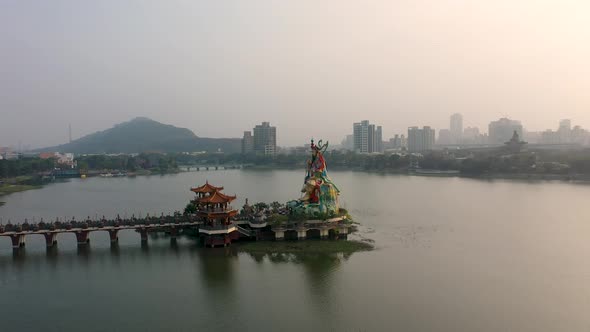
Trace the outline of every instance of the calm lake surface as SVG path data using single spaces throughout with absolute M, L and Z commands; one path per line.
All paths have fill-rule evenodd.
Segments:
M 150 238 L 148 248 L 141 248 L 139 233 L 121 231 L 119 250 L 111 250 L 107 232 L 92 233 L 90 249 L 78 251 L 73 234 L 59 235 L 57 253 L 47 254 L 42 236 L 27 236 L 25 252 L 14 256 L 9 238 L 0 237 L 0 325 L 2 331 L 195 331 L 203 330 L 282 331 L 332 330 L 353 331 L 590 331 L 590 186 L 553 182 L 519 182 L 381 175 L 347 172 L 331 172 L 331 177 L 342 191 L 341 202 L 362 225 L 357 236 L 374 240 L 377 250 L 349 255 L 267 255 L 237 254 L 235 248 L 203 249 L 190 238 L 181 238 L 175 248 L 166 237 Z M 304 174 L 299 171 L 271 171 L 227 170 L 132 178 L 104 178 L 78 179 L 4 197 L 5 206 L 0 207 L 2 222 L 29 219 L 81 218 L 181 211 L 193 194 L 188 188 L 206 181 L 225 186 L 226 192 L 240 196 L 234 206 L 241 206 L 244 201 L 286 201 L 298 197 Z

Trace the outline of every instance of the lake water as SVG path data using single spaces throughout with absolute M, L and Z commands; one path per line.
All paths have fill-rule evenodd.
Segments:
M 553 182 L 519 182 L 381 175 L 347 172 L 331 172 L 331 177 L 342 191 L 341 202 L 362 225 L 356 237 L 374 239 L 377 250 L 349 255 L 261 255 L 237 254 L 234 248 L 204 249 L 185 237 L 172 247 L 167 237 L 150 238 L 148 247 L 142 248 L 137 232 L 121 232 L 119 249 L 111 251 L 107 232 L 92 233 L 90 249 L 78 251 L 73 234 L 59 235 L 57 253 L 46 253 L 42 236 L 29 236 L 25 252 L 13 255 L 9 238 L 0 237 L 0 330 L 7 331 L 198 331 L 202 330 L 287 331 L 587 331 L 590 327 L 590 186 Z M 4 197 L 5 206 L 0 207 L 2 222 L 29 219 L 79 218 L 181 211 L 193 194 L 187 189 L 206 181 L 225 186 L 226 192 L 240 196 L 234 207 L 241 206 L 245 197 L 255 201 L 285 201 L 298 197 L 304 172 L 228 170 L 133 178 L 104 178 L 78 179 Z

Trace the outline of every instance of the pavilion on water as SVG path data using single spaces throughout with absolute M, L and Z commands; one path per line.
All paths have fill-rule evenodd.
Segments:
M 229 204 L 236 199 L 236 196 L 230 196 L 222 193 L 223 187 L 216 187 L 207 182 L 203 186 L 192 188 L 190 190 L 196 193 L 196 198 L 191 202 L 195 205 L 197 216 L 204 222 L 199 229 L 199 234 L 203 238 L 205 245 L 215 246 L 218 245 L 229 245 L 231 241 L 240 238 L 237 229 L 231 220 L 239 213 Z

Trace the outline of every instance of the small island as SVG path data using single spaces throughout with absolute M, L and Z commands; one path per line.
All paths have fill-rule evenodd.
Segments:
M 230 205 L 237 197 L 224 194 L 223 188 L 207 183 L 190 189 L 197 195 L 185 208 L 185 214 L 194 217 L 202 222 L 196 234 L 206 247 L 226 246 L 237 240 L 253 242 L 268 241 L 278 242 L 286 240 L 329 239 L 346 239 L 355 228 L 352 218 L 345 209 L 341 208 L 339 202 L 340 191 L 328 175 L 326 162 L 323 155 L 328 147 L 328 142 L 324 145 L 321 140 L 316 144 L 312 139 L 310 146 L 311 150 L 311 158 L 307 163 L 306 172 L 301 190 L 301 197 L 282 204 L 278 202 L 249 204 L 248 199 L 239 212 Z M 275 245 L 250 244 L 242 247 L 246 250 L 271 250 L 294 251 L 308 250 L 311 245 Z M 372 246 L 364 242 L 350 241 L 347 245 L 338 244 L 329 249 L 330 245 L 318 245 L 324 250 L 349 251 L 366 250 Z

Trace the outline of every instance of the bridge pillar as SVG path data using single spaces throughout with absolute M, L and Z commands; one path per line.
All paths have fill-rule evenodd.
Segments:
M 144 227 L 138 229 L 139 233 L 140 233 L 141 239 L 142 244 L 147 244 L 148 240 L 148 229 Z
M 274 232 L 275 236 L 275 240 L 280 241 L 284 240 L 284 231 L 282 230 L 275 230 Z
M 173 226 L 169 229 L 170 233 L 170 236 L 172 240 L 176 240 L 178 236 L 179 232 L 178 228 Z
M 47 248 L 50 248 L 57 244 L 57 233 L 48 232 L 43 234 L 45 238 Z
M 25 247 L 25 238 L 24 234 L 12 234 L 10 236 L 12 243 L 13 248 L 16 249 L 20 248 Z
M 82 230 L 80 231 L 76 231 L 75 233 L 77 241 L 78 246 L 84 246 L 88 244 L 89 244 L 90 240 L 89 239 L 89 234 L 90 232 L 86 230 Z
M 175 245 L 177 243 L 177 239 L 179 231 L 178 228 L 177 228 L 173 226 L 169 229 L 170 241 L 172 245 Z
M 118 229 L 109 229 L 108 231 L 110 239 L 111 244 L 118 243 Z

